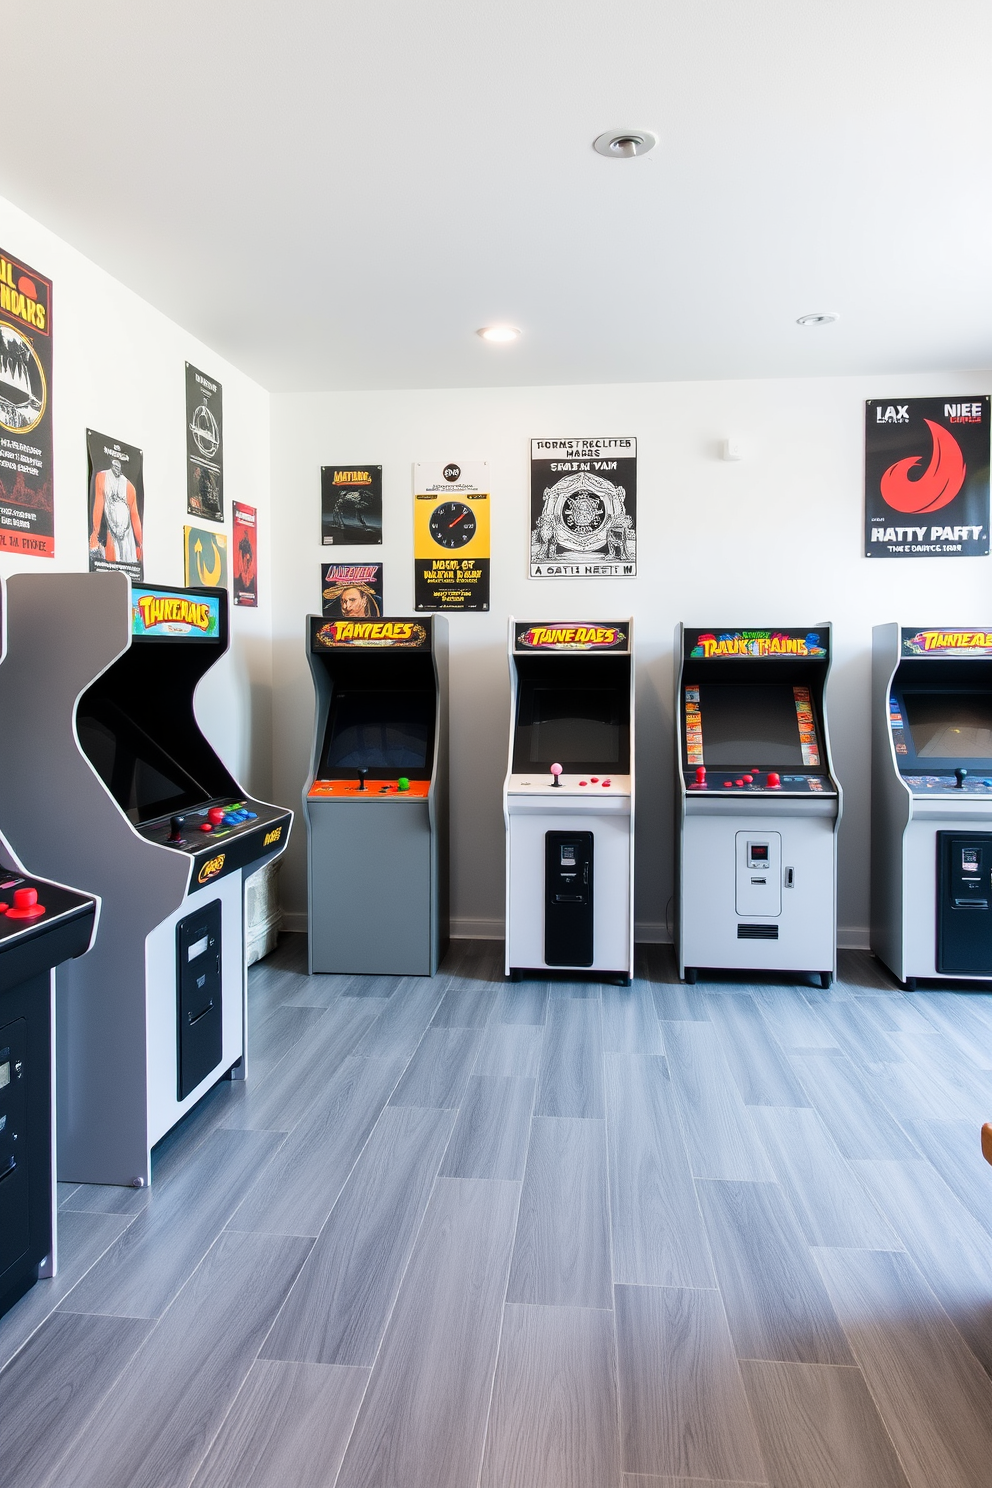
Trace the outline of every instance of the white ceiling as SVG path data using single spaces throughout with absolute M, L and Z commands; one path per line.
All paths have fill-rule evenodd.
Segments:
M 992 4 L 976 0 L 624 0 L 284 0 L 276 6 L 253 0 L 37 0 L 12 42 L 13 0 L 4 0 L 7 86 L 0 191 L 274 391 L 561 383 L 884 372 L 992 366 L 992 182 L 990 176 Z M 606 161 L 591 149 L 592 138 L 611 126 L 644 126 L 660 136 L 652 156 Z M 495 319 L 522 326 L 524 338 L 510 347 L 484 345 L 472 332 Z M 796 316 L 821 309 L 841 312 L 837 325 L 800 330 Z

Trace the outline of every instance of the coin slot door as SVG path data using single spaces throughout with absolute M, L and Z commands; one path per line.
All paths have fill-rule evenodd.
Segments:
M 781 834 L 777 832 L 756 833 L 736 832 L 736 914 L 747 917 L 780 917 L 782 909 L 782 851 Z
M 594 958 L 593 906 L 593 833 L 580 831 L 569 833 L 548 831 L 546 836 L 545 961 L 548 966 L 591 966 Z
M 992 834 L 964 834 L 937 832 L 938 912 L 936 970 L 941 973 L 967 973 L 992 976 Z
M 222 999 L 221 901 L 216 899 L 180 921 L 177 927 L 178 1067 L 178 1100 L 183 1100 L 222 1060 Z

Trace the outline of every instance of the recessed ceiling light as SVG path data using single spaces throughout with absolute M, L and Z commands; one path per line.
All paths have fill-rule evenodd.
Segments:
M 638 129 L 615 129 L 602 134 L 593 141 L 593 148 L 600 154 L 608 158 L 632 158 L 646 154 L 657 145 L 657 136 L 649 131 Z
M 796 323 L 801 326 L 815 326 L 824 325 L 836 322 L 839 318 L 838 312 L 818 312 L 803 315 L 797 318 Z
M 507 325 L 494 325 L 481 328 L 476 333 L 483 339 L 490 342 L 511 342 L 519 338 L 521 333 L 518 328 Z

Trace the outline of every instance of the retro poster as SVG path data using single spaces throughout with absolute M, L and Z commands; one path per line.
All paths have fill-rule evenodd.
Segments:
M 213 530 L 184 526 L 184 582 L 187 587 L 212 588 L 227 588 L 228 581 L 227 535 Z
M 561 438 L 531 440 L 531 505 L 530 574 L 531 578 L 619 577 L 636 576 L 636 438 Z
M 321 467 L 321 545 L 382 545 L 382 465 L 341 464 Z
M 134 582 L 144 578 L 143 551 L 144 491 L 142 450 L 89 429 L 86 433 L 88 462 L 89 572 L 117 570 L 127 573 Z
M 485 461 L 470 461 L 462 465 L 449 461 L 417 463 L 414 468 L 414 504 L 415 608 L 419 610 L 488 612 L 490 601 L 490 489 L 489 464 Z
M 223 476 L 223 434 L 222 389 L 220 384 L 186 362 L 185 376 L 186 404 L 187 514 L 219 522 L 224 521 Z
M 257 510 L 235 500 L 232 504 L 233 527 L 232 544 L 235 579 L 233 587 L 233 602 L 237 607 L 258 607 L 257 572 Z
M 54 525 L 51 376 L 52 372 L 52 283 L 4 250 L 0 249 L 0 551 L 54 558 Z
M 369 619 L 381 616 L 383 612 L 383 567 L 381 563 L 359 564 L 334 563 L 321 565 L 322 616 L 334 618 Z
M 865 553 L 867 557 L 983 556 L 989 554 L 990 490 L 990 400 L 988 396 L 915 399 L 903 401 L 869 400 L 866 404 L 865 459 Z

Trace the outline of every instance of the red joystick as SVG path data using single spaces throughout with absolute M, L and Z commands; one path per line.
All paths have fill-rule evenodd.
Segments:
M 215 807 L 208 810 L 208 820 L 215 826 L 220 825 L 223 821 L 225 814 L 225 809 L 220 807 Z
M 781 782 L 779 773 L 775 772 L 769 772 L 767 778 L 767 784 L 769 788 L 774 789 L 780 788 Z
M 706 781 L 706 770 L 704 766 L 697 766 L 695 774 L 696 785 L 701 787 L 705 785 Z
M 19 888 L 14 891 L 14 907 L 8 911 L 8 918 L 23 919 L 34 919 L 46 914 L 46 908 L 38 903 L 38 891 L 34 888 Z

